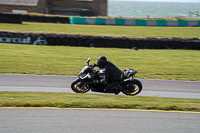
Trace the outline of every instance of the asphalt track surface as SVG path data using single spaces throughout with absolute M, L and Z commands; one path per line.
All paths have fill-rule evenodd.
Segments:
M 49 92 L 63 92 L 74 93 L 70 88 L 72 81 L 76 79 L 78 77 L 72 76 L 66 76 L 44 75 L 36 75 L 16 74 L 0 74 L 0 91 L 31 91 L 36 92 L 34 91 Z M 137 96 L 151 96 L 166 97 L 183 98 L 187 98 L 200 99 L 200 82 L 198 81 L 181 81 L 165 80 L 143 79 L 138 79 L 142 82 L 143 86 L 143 89 L 141 93 Z M 89 92 L 91 94 L 101 94 L 103 93 L 99 93 Z M 122 93 L 119 94 L 123 95 Z
M 0 132 L 3 133 L 59 133 L 199 133 L 200 129 L 200 124 L 199 113 L 171 112 L 150 111 L 128 110 L 114 110 L 80 109 L 59 109 L 29 108 L 0 108 Z
M 95 109 L 67 109 L 45 108 L 0 108 L 0 133 L 8 133 L 12 132 L 17 133 L 61 133 L 65 132 L 70 133 L 120 133 L 124 132 L 129 133 L 199 133 L 200 129 L 200 112 L 175 112 L 134 110 L 117 110 Z M 9 74 L 0 74 L 0 91 L 28 91 L 59 92 L 68 92 L 73 93 L 70 88 L 71 82 L 77 77 L 37 75 Z M 180 97 L 199 98 L 200 90 L 199 91 L 200 82 L 179 81 L 157 80 L 152 80 L 140 79 L 144 87 L 140 95 L 141 96 L 149 95 L 171 97 L 172 93 L 176 97 Z M 99 92 L 94 94 L 100 94 Z

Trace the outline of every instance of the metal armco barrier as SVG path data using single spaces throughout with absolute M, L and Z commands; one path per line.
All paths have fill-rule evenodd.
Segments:
M 130 49 L 134 48 L 145 49 L 187 49 L 200 50 L 200 39 L 196 38 L 132 38 L 116 37 L 102 36 L 82 35 L 60 34 L 61 35 L 55 34 L 44 34 L 46 33 L 40 34 L 26 33 L 6 32 L 0 32 L 0 43 L 5 43 L 24 44 L 45 45 L 56 46 L 54 45 L 60 46 L 58 45 L 67 46 L 88 47 L 95 47 L 116 48 L 126 48 Z
M 135 26 L 200 26 L 200 20 L 159 20 L 153 19 L 155 20 L 137 19 L 126 19 L 108 18 L 100 18 L 82 17 L 70 17 L 70 24 L 82 24 L 99 25 L 118 25 Z

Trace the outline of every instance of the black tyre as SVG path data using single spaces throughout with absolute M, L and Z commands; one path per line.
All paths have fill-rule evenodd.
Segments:
M 133 96 L 139 94 L 142 90 L 142 84 L 139 80 L 135 79 L 132 79 L 124 83 L 125 86 L 122 91 L 125 95 L 132 95 Z
M 71 87 L 72 90 L 77 93 L 85 93 L 89 91 L 91 87 L 90 86 L 90 85 L 82 83 L 79 79 L 76 79 L 76 80 L 72 82 Z

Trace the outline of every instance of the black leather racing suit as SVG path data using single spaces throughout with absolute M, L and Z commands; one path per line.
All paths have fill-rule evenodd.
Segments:
M 123 73 L 117 66 L 112 63 L 113 62 L 108 61 L 102 70 L 103 70 L 103 74 L 104 73 L 101 79 L 98 79 L 100 80 L 96 82 L 99 84 L 104 84 L 104 85 L 106 84 L 105 88 L 104 86 L 104 91 L 109 92 L 111 92 L 113 87 L 117 86 L 123 79 Z

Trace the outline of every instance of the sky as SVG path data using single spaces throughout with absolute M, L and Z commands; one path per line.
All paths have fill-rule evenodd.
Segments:
M 155 2 L 153 1 L 160 2 L 191 2 L 189 3 L 194 2 L 198 2 L 199 4 L 200 0 L 110 0 L 113 1 L 150 1 Z

